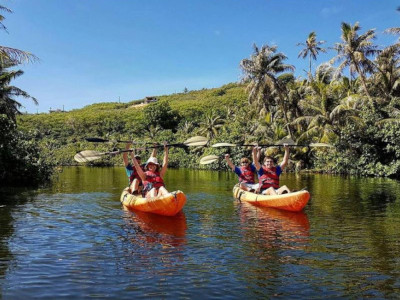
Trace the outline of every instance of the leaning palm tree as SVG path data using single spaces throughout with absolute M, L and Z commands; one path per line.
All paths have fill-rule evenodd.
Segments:
M 311 69 L 312 65 L 312 59 L 315 60 L 317 59 L 317 55 L 321 52 L 326 52 L 326 48 L 319 47 L 326 42 L 324 41 L 317 41 L 316 38 L 316 34 L 315 32 L 311 32 L 308 37 L 305 43 L 298 43 L 297 46 L 302 46 L 306 47 L 302 49 L 298 55 L 298 57 L 302 57 L 303 59 L 309 56 L 309 77 L 312 81 L 312 73 Z
M 292 138 L 291 128 L 290 130 L 288 115 L 285 98 L 285 86 L 279 82 L 278 77 L 280 74 L 286 71 L 294 71 L 294 66 L 283 63 L 288 58 L 282 53 L 276 53 L 278 47 L 274 46 L 263 45 L 260 50 L 255 44 L 254 46 L 254 52 L 250 59 L 243 59 L 240 63 L 244 76 L 243 81 L 248 83 L 247 89 L 249 93 L 249 103 L 262 103 L 267 106 L 267 111 L 269 111 L 268 106 L 274 105 L 276 95 L 277 102 L 283 114 L 289 134 Z
M 374 68 L 373 62 L 367 57 L 373 56 L 379 52 L 376 45 L 373 45 L 372 40 L 375 39 L 375 30 L 372 29 L 363 34 L 359 34 L 358 32 L 361 28 L 357 21 L 354 26 L 350 24 L 343 22 L 341 26 L 342 33 L 341 36 L 342 42 L 335 45 L 334 49 L 337 51 L 338 55 L 331 60 L 332 64 L 337 61 L 341 62 L 337 68 L 338 72 L 342 72 L 344 68 L 349 67 L 351 76 L 354 77 L 355 72 L 359 75 L 365 92 L 370 102 L 371 108 L 375 110 L 375 104 L 368 90 L 366 81 L 366 75 L 373 72 Z
M 38 60 L 38 58 L 34 55 L 28 52 L 13 48 L 4 46 L 0 46 L 0 63 L 7 64 L 18 64 L 28 62 L 32 62 Z M 5 19 L 4 15 L 0 15 L 0 29 L 2 29 L 7 32 L 7 29 L 3 23 Z M 12 11 L 6 7 L 2 6 L 0 6 L 0 11 L 5 11 L 11 13 L 12 13 Z
M 16 121 L 16 115 L 21 114 L 20 111 L 22 104 L 15 99 L 17 97 L 30 98 L 36 105 L 38 104 L 37 100 L 26 92 L 14 86 L 10 85 L 10 82 L 24 73 L 20 70 L 14 70 L 10 71 L 5 68 L 4 65 L 0 64 L 0 114 L 4 114 L 11 120 L 15 123 Z M 9 66 L 12 67 L 13 65 Z
M 400 33 L 400 27 L 391 27 L 393 28 L 389 28 L 384 31 L 384 33 L 399 35 Z M 400 7 L 399 8 L 398 6 L 397 11 L 400 12 Z

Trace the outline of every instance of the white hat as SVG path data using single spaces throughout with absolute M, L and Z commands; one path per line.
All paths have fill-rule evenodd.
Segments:
M 147 160 L 146 164 L 146 168 L 148 164 L 151 163 L 159 166 L 159 165 L 158 161 L 156 157 L 151 157 Z

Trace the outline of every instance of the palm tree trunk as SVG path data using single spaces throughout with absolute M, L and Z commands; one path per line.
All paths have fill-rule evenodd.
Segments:
M 359 73 L 363 87 L 366 93 L 368 99 L 370 103 L 371 107 L 374 112 L 376 111 L 375 103 L 372 98 L 369 92 L 366 84 L 366 80 L 362 72 L 361 73 L 358 67 L 357 68 L 357 72 Z
M 284 99 L 281 92 L 278 87 L 277 92 L 278 90 L 278 96 L 280 100 L 280 106 L 283 113 L 286 124 L 286 126 L 290 137 L 293 141 L 293 135 L 289 124 L 289 120 L 288 118 L 286 109 L 284 103 Z

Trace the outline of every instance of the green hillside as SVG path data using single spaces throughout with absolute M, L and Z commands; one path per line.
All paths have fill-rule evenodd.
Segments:
M 161 142 L 165 140 L 171 143 L 176 142 L 181 142 L 192 136 L 205 133 L 200 133 L 207 116 L 213 118 L 218 116 L 223 120 L 231 112 L 247 106 L 247 98 L 244 86 L 232 83 L 213 89 L 206 89 L 156 97 L 160 100 L 156 103 L 144 105 L 142 100 L 135 100 L 128 103 L 98 103 L 66 112 L 31 114 L 22 115 L 18 117 L 18 126 L 20 130 L 33 134 L 41 146 L 42 151 L 46 157 L 50 157 L 52 162 L 58 165 L 73 165 L 77 164 L 73 159 L 74 154 L 82 150 L 91 149 L 106 151 L 126 146 L 119 144 L 95 144 L 86 142 L 85 137 L 100 137 L 108 139 L 151 141 Z M 171 149 L 171 166 L 198 166 L 198 149 L 184 155 L 181 149 Z M 118 164 L 122 162 L 120 157 L 112 158 L 108 157 L 95 163 L 104 165 Z

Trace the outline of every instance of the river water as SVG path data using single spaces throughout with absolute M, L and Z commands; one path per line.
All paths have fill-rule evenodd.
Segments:
M 104 168 L 66 167 L 51 187 L 38 190 L 2 190 L 0 202 L 0 299 L 133 299 L 148 298 L 211 299 L 322 298 L 397 298 L 400 293 L 400 183 L 394 180 L 315 175 L 282 174 L 281 181 L 293 189 L 307 188 L 311 194 L 311 200 L 302 213 L 293 213 L 270 209 L 261 209 L 232 199 L 232 188 L 237 180 L 233 173 L 189 170 L 168 170 L 166 177 L 167 188 L 172 191 L 179 189 L 185 192 L 188 199 L 182 213 L 175 217 L 165 217 L 124 210 L 119 201 L 120 193 L 128 182 L 123 168 Z

